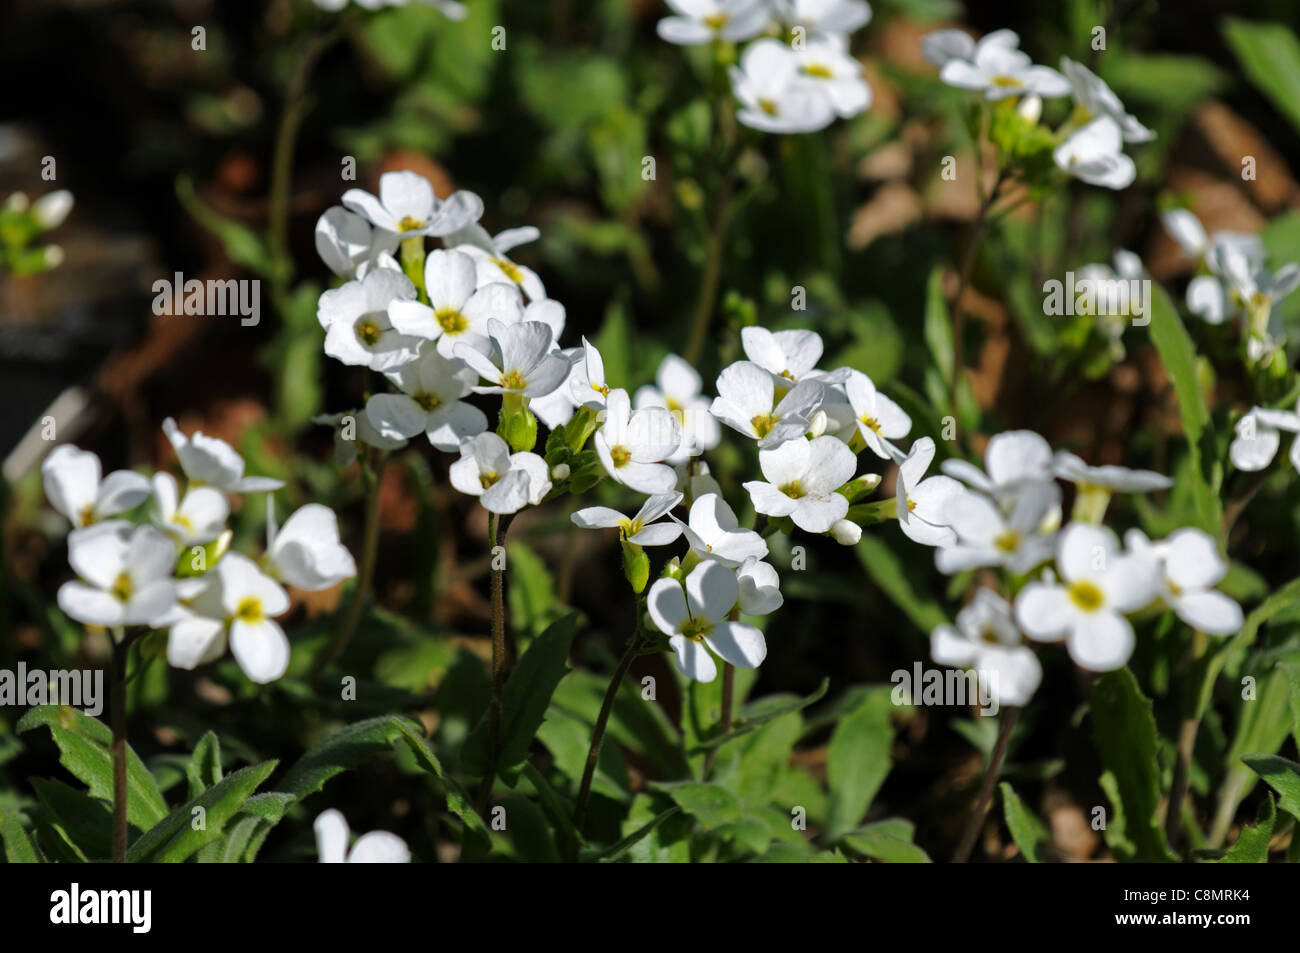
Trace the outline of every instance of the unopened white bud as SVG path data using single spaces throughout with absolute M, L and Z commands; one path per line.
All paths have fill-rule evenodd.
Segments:
M 74 204 L 73 194 L 69 191 L 64 189 L 51 192 L 37 199 L 32 208 L 32 215 L 41 226 L 47 230 L 56 228 L 66 219 Z
M 864 492 L 873 492 L 880 484 L 883 477 L 879 474 L 869 473 L 860 475 L 856 478 L 856 482 L 860 483 Z
M 1042 111 L 1042 99 L 1038 96 L 1032 94 L 1023 98 L 1017 107 L 1017 111 L 1021 117 L 1029 122 L 1036 124 L 1040 119 Z
M 571 474 L 571 470 L 568 464 L 561 463 L 556 465 L 552 470 L 552 476 L 554 480 L 559 481 L 567 480 Z
M 862 531 L 859 525 L 846 519 L 841 519 L 830 528 L 829 533 L 836 542 L 847 546 L 856 544 L 861 540 Z
M 815 438 L 824 434 L 828 425 L 828 417 L 824 410 L 819 409 L 813 415 L 810 421 L 809 431 L 809 435 Z

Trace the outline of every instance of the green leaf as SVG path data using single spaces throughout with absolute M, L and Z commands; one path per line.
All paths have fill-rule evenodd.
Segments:
M 1027 808 L 1008 782 L 1001 782 L 999 788 L 1002 798 L 1005 819 L 1014 841 L 1027 861 L 1031 863 L 1041 863 L 1040 846 L 1051 843 L 1051 836 L 1046 826 L 1031 810 Z
M 1193 342 L 1168 295 L 1159 284 L 1151 283 L 1149 333 L 1174 388 L 1191 461 L 1191 492 L 1198 526 L 1216 539 L 1221 536 L 1223 525 L 1222 505 L 1217 494 L 1221 473 L 1210 415 L 1197 371 L 1197 358 Z
M 469 795 L 457 780 L 446 773 L 437 757 L 413 721 L 392 716 L 400 733 L 401 739 L 411 750 L 421 768 L 437 777 L 444 784 L 444 793 L 449 809 L 462 820 L 470 831 L 485 841 L 489 835 L 483 820 L 474 809 Z
M 654 783 L 653 788 L 664 792 L 687 814 L 695 818 L 706 828 L 711 829 L 738 822 L 743 815 L 743 806 L 737 797 L 724 788 L 714 784 L 692 782 Z
M 830 815 L 826 837 L 832 842 L 858 825 L 891 767 L 890 753 L 894 732 L 892 717 L 894 708 L 889 687 L 874 687 L 866 692 L 860 703 L 843 717 L 832 734 L 829 746 L 827 772 L 830 795 Z
M 913 842 L 914 829 L 912 823 L 902 818 L 892 818 L 869 824 L 843 835 L 840 840 L 845 845 L 858 853 L 877 860 L 890 863 L 930 863 L 931 859 L 927 853 Z
M 674 806 L 660 813 L 647 823 L 604 850 L 583 854 L 581 858 L 584 862 L 612 862 L 619 859 L 658 828 L 662 823 L 681 812 L 681 807 Z
M 1231 660 L 1242 658 L 1247 650 L 1254 642 L 1261 627 L 1278 614 L 1295 606 L 1300 600 L 1300 577 L 1281 587 L 1247 615 L 1241 631 L 1211 657 L 1207 665 L 1197 704 L 1197 718 L 1205 714 L 1212 696 L 1214 684 L 1219 674 Z
M 801 698 L 792 698 L 788 695 L 772 696 L 761 699 L 746 706 L 738 717 L 733 720 L 733 727 L 730 733 L 701 741 L 695 748 L 704 749 L 720 746 L 757 729 L 769 722 L 788 714 L 800 711 L 820 701 L 828 690 L 830 678 L 826 677 L 814 692 Z
M 501 803 L 507 819 L 506 828 L 509 838 L 521 860 L 531 863 L 556 863 L 561 859 L 552 834 L 552 826 L 541 807 L 524 797 L 517 795 L 505 797 Z
M 500 730 L 501 750 L 498 756 L 498 772 L 510 784 L 527 757 L 529 748 L 543 720 L 554 690 L 568 670 L 568 657 L 578 620 L 577 613 L 570 613 L 549 626 L 529 647 L 508 679 L 503 693 Z M 462 762 L 468 770 L 481 776 L 486 772 L 490 756 L 490 713 L 486 713 L 466 741 L 461 753 Z
M 274 770 L 278 762 L 271 760 L 237 771 L 173 811 L 159 824 L 147 831 L 127 849 L 127 860 L 131 862 L 182 862 L 205 845 L 219 839 L 226 823 L 238 813 L 252 793 Z M 203 829 L 195 830 L 195 808 L 203 808 Z
M 954 348 L 951 319 L 943 289 L 944 267 L 936 266 L 931 271 L 927 281 L 923 327 L 923 335 L 934 365 L 945 385 L 951 384 Z
M 891 546 L 878 536 L 865 533 L 856 548 L 859 559 L 878 586 L 908 617 L 917 628 L 928 637 L 933 629 L 948 622 L 947 616 L 936 602 L 921 595 L 913 588 L 912 579 Z
M 1157 729 L 1150 701 L 1143 695 L 1133 674 L 1126 668 L 1105 674 L 1096 682 L 1090 707 L 1094 739 L 1104 769 L 1110 780 L 1103 784 L 1114 801 L 1114 814 L 1105 832 L 1107 842 L 1120 859 L 1151 862 L 1176 859 L 1167 844 L 1163 827 L 1158 820 L 1160 797 Z
M 71 707 L 46 705 L 30 709 L 16 727 L 17 734 L 42 726 L 48 727 L 60 751 L 60 763 L 87 786 L 92 796 L 113 802 L 112 732 L 103 723 Z M 155 779 L 132 749 L 127 744 L 127 816 L 129 822 L 142 830 L 150 828 L 167 816 L 168 808 Z
M 189 785 L 189 796 L 194 797 L 203 791 L 219 782 L 222 777 L 220 746 L 219 740 L 214 732 L 208 731 L 199 740 L 186 770 L 186 775 Z
M 308 750 L 289 770 L 276 786 L 276 790 L 288 793 L 299 799 L 321 790 L 327 781 L 345 770 L 349 770 L 367 758 L 391 751 L 393 741 L 403 734 L 400 716 L 389 714 L 354 723 L 327 737 Z
M 553 580 L 543 560 L 522 543 L 512 542 L 507 544 L 507 561 L 510 583 L 508 590 L 509 616 L 511 624 L 516 630 L 530 637 L 537 635 L 553 622 L 558 612 Z
M 1249 21 L 1228 17 L 1224 27 L 1225 37 L 1249 79 L 1296 128 L 1300 131 L 1300 44 L 1291 29 L 1281 23 Z
M 54 779 L 34 778 L 30 781 L 50 821 L 58 826 L 64 836 L 92 861 L 106 861 L 112 857 L 112 811 L 109 804 Z
M 1267 863 L 1269 846 L 1276 820 L 1276 812 L 1273 798 L 1270 793 L 1258 812 L 1256 824 L 1244 828 L 1233 846 L 1226 851 L 1220 862 L 1233 863 Z
M 1279 794 L 1278 807 L 1300 820 L 1300 765 L 1278 756 L 1261 754 L 1246 754 L 1240 759 Z
M 39 863 L 44 861 L 34 843 L 22 825 L 17 810 L 6 811 L 0 827 L 0 836 L 3 837 L 6 861 L 10 863 Z

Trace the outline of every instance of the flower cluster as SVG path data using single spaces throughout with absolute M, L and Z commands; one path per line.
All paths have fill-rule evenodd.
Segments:
M 151 479 L 129 470 L 103 475 L 98 456 L 67 444 L 54 449 L 41 466 L 45 491 L 52 506 L 73 524 L 68 539 L 68 561 L 79 579 L 63 584 L 56 598 L 61 609 L 76 621 L 117 631 L 132 627 L 167 631 L 167 660 L 177 668 L 190 669 L 222 657 L 228 644 L 237 663 L 252 682 L 267 683 L 282 677 L 289 663 L 289 642 L 276 620 L 291 608 L 286 585 L 314 592 L 331 586 L 357 573 L 352 557 L 340 542 L 336 514 L 318 503 L 301 506 L 280 528 L 276 525 L 272 496 L 268 496 L 267 547 L 258 561 L 230 549 L 234 533 L 226 527 L 231 495 L 274 491 L 283 485 L 279 480 L 244 476 L 245 462 L 228 443 L 200 432 L 186 436 L 169 417 L 163 426 L 186 478 L 184 487 L 168 472 L 155 473 Z M 125 518 L 140 509 L 137 520 Z
M 1042 146 L 1049 149 L 1056 168 L 1087 183 L 1114 189 L 1124 189 L 1133 182 L 1137 171 L 1131 158 L 1122 151 L 1125 143 L 1150 142 L 1156 135 L 1130 114 L 1110 87 L 1081 63 L 1062 57 L 1060 71 L 1034 63 L 1019 47 L 1019 36 L 1011 30 L 998 30 L 977 41 L 961 30 L 947 29 L 929 33 L 921 41 L 922 54 L 939 69 L 940 79 L 947 85 L 980 93 L 989 102 L 1006 105 L 1020 122 L 1006 127 L 1009 131 L 999 144 L 1018 154 Z M 1047 132 L 1039 124 L 1043 100 L 1070 95 L 1075 106 L 1064 123 L 1044 138 L 1040 133 Z M 1006 139 L 1015 138 L 1014 146 Z
M 35 274 L 55 268 L 64 261 L 64 252 L 60 246 L 53 244 L 33 245 L 43 234 L 59 227 L 71 212 L 74 202 L 73 194 L 66 190 L 56 190 L 43 195 L 33 203 L 24 192 L 13 192 L 0 207 L 0 272 L 7 272 L 21 276 Z
M 1011 431 L 995 435 L 987 445 L 984 470 L 962 460 L 946 460 L 942 470 L 965 485 L 944 502 L 943 517 L 955 539 L 936 551 L 936 566 L 946 574 L 975 569 L 1001 570 L 1002 583 L 1014 603 L 988 588 L 980 589 L 971 604 L 958 615 L 956 628 L 944 625 L 933 633 L 932 655 L 940 663 L 975 667 L 987 676 L 1001 703 L 1023 705 L 1037 686 L 1042 670 L 1020 634 L 1035 642 L 1065 642 L 1072 661 L 1090 671 L 1109 671 L 1124 666 L 1134 650 L 1133 614 L 1169 608 L 1189 627 L 1211 635 L 1226 636 L 1240 630 L 1243 620 L 1239 604 L 1214 588 L 1225 577 L 1228 568 L 1211 536 L 1196 528 L 1183 528 L 1155 544 L 1137 529 L 1126 533 L 1123 546 L 1113 530 L 1100 524 L 1112 493 L 1146 493 L 1170 487 L 1173 482 L 1157 473 L 1114 466 L 1089 466 L 1074 454 L 1053 451 L 1042 437 L 1030 431 Z M 1072 517 L 1063 527 L 1059 479 L 1075 485 Z
M 750 42 L 739 56 L 739 65 L 729 68 L 732 91 L 739 104 L 737 119 L 746 126 L 765 132 L 782 134 L 810 132 L 828 127 L 836 118 L 851 118 L 871 107 L 872 91 L 863 78 L 862 64 L 849 54 L 849 34 L 870 22 L 872 11 L 866 0 L 666 0 L 674 14 L 658 21 L 659 37 L 677 45 Z

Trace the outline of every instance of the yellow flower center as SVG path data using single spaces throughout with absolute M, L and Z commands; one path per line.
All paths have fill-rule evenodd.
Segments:
M 635 535 L 641 531 L 644 527 L 643 521 L 636 519 L 631 519 L 623 518 L 620 522 L 621 533 L 624 539 L 628 538 Z
M 776 116 L 778 112 L 777 104 L 774 100 L 767 98 L 759 98 L 758 103 L 761 110 L 765 113 L 772 116 Z
M 98 519 L 94 503 L 87 503 L 79 512 L 80 520 L 82 526 L 89 526 L 95 523 Z
M 616 468 L 621 468 L 627 465 L 631 460 L 632 455 L 630 449 L 621 445 L 616 445 L 610 449 L 611 460 Z
M 751 418 L 751 424 L 759 438 L 764 438 L 769 434 L 779 419 L 769 412 L 768 414 L 760 414 Z
M 399 231 L 404 232 L 417 230 L 423 228 L 426 224 L 426 222 L 407 215 L 399 221 L 398 226 Z
M 810 63 L 803 66 L 802 71 L 805 75 L 817 78 L 833 78 L 833 72 L 825 65 L 818 63 Z
M 133 593 L 134 585 L 130 575 L 124 570 L 118 574 L 111 588 L 111 594 L 120 601 L 125 602 L 129 601 Z
M 881 434 L 881 424 L 877 419 L 866 414 L 859 418 L 862 424 L 877 434 Z
M 514 390 L 519 391 L 527 388 L 527 382 L 520 371 L 513 369 L 501 375 L 500 385 L 507 390 Z
M 191 520 L 183 513 L 177 512 L 171 517 L 170 522 L 180 527 L 188 532 L 194 532 L 194 526 Z
M 462 312 L 455 308 L 445 307 L 435 310 L 435 319 L 446 334 L 457 335 L 464 333 L 468 328 L 469 322 Z
M 729 21 L 729 16 L 724 13 L 716 13 L 704 17 L 702 22 L 709 28 L 715 31 L 719 31 L 723 29 Z
M 1024 86 L 1024 83 L 1016 77 L 1006 74 L 998 74 L 990 78 L 990 82 L 993 86 L 1001 88 L 1020 88 Z
M 374 319 L 367 317 L 360 320 L 356 325 L 355 331 L 358 339 L 367 348 L 377 346 L 382 334 L 382 330 Z
M 998 637 L 992 626 L 986 626 L 979 632 L 979 638 L 982 642 L 995 645 L 999 643 Z
M 688 639 L 695 642 L 700 642 L 712 629 L 711 623 L 707 620 L 690 618 L 682 623 L 679 629 L 679 634 Z
M 491 258 L 491 261 L 512 281 L 517 284 L 522 284 L 524 276 L 520 268 L 512 262 L 507 259 L 501 258 Z
M 234 613 L 235 619 L 248 624 L 259 624 L 265 620 L 265 613 L 260 599 L 254 596 L 247 596 L 238 603 Z
M 791 498 L 798 499 L 804 495 L 804 491 L 797 479 L 778 487 L 780 491 Z
M 1096 585 L 1087 581 L 1079 581 L 1070 585 L 1067 591 L 1070 599 L 1078 608 L 1088 612 L 1098 610 L 1104 603 L 1104 595 Z
M 600 394 L 607 398 L 611 388 L 608 385 L 597 383 L 590 384 L 592 390 Z
M 442 405 L 443 400 L 436 394 L 426 391 L 422 391 L 412 396 L 413 400 L 427 413 L 432 412 Z
M 1014 552 L 1018 548 L 1020 541 L 1020 535 L 1011 529 L 997 535 L 993 540 L 993 544 L 995 548 L 1003 552 L 1008 553 Z
M 483 489 L 486 490 L 496 483 L 500 478 L 499 474 L 494 471 L 480 474 L 480 483 Z

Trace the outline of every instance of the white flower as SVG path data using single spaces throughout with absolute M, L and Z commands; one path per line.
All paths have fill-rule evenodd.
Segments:
M 1135 553 L 1146 553 L 1160 568 L 1159 597 L 1188 626 L 1211 635 L 1224 636 L 1237 633 L 1243 625 L 1243 613 L 1238 603 L 1214 588 L 1228 573 L 1228 564 L 1221 556 L 1214 541 L 1207 533 L 1195 528 L 1184 528 L 1176 531 L 1163 541 L 1154 544 L 1139 530 L 1130 530 L 1125 537 L 1126 546 Z
M 134 527 L 122 521 L 110 521 L 74 531 L 68 536 L 68 560 L 81 580 L 64 583 L 57 593 L 57 603 L 64 613 L 82 623 L 102 626 L 153 625 L 175 606 L 176 594 L 172 574 L 177 559 L 175 543 L 151 525 Z
M 389 317 L 390 306 L 397 302 L 415 303 L 416 289 L 401 272 L 386 268 L 369 270 L 363 277 L 322 293 L 318 303 L 318 320 L 326 332 L 324 352 L 346 365 L 367 367 L 380 372 L 395 369 L 413 361 L 419 354 L 420 338 L 395 327 Z
M 244 477 L 245 461 L 226 441 L 205 435 L 200 430 L 188 437 L 181 432 L 173 418 L 167 417 L 161 425 L 176 453 L 180 464 L 191 486 L 209 485 L 226 492 L 245 493 L 272 491 L 283 487 L 283 481 L 265 477 Z
M 657 522 L 682 501 L 682 494 L 677 492 L 651 495 L 633 518 L 629 518 L 612 508 L 601 506 L 584 508 L 573 513 L 571 517 L 572 522 L 581 528 L 597 529 L 618 527 L 623 540 L 639 546 L 656 546 L 671 544 L 681 535 L 682 527 L 672 520 Z
M 1173 209 L 1162 214 L 1162 222 L 1166 230 L 1184 252 L 1209 273 L 1196 275 L 1189 283 L 1185 294 L 1188 309 L 1211 324 L 1220 324 L 1239 310 L 1239 302 L 1230 301 L 1230 292 L 1224 280 L 1223 258 L 1230 248 L 1246 260 L 1248 268 L 1253 271 L 1263 265 L 1266 253 L 1258 235 L 1222 230 L 1208 236 L 1200 220 L 1186 209 Z
M 101 481 L 102 465 L 97 455 L 70 445 L 61 445 L 52 451 L 41 465 L 44 491 L 52 506 L 78 529 L 133 508 L 150 495 L 149 479 L 130 471 L 116 471 Z
M 1280 443 L 1280 431 L 1300 434 L 1300 402 L 1295 412 L 1291 411 L 1254 407 L 1237 422 L 1235 429 L 1236 435 L 1229 448 L 1229 456 L 1234 466 L 1243 471 L 1257 471 L 1266 468 L 1274 459 Z M 1292 443 L 1289 460 L 1300 471 L 1300 438 Z
M 820 372 L 815 368 L 823 353 L 822 338 L 812 330 L 796 329 L 773 332 L 758 326 L 749 326 L 741 330 L 742 347 L 748 359 L 776 377 L 778 386 L 787 388 L 806 379 L 816 379 L 824 383 L 840 383 L 850 375 L 850 369 L 843 368 L 833 372 Z
M 824 533 L 847 514 L 848 500 L 836 490 L 854 477 L 856 457 L 846 444 L 835 437 L 827 435 L 808 440 L 801 438 L 789 441 L 776 448 L 759 452 L 760 468 L 766 481 L 749 481 L 744 484 L 757 512 L 776 517 L 789 516 L 796 525 L 808 532 Z
M 709 409 L 715 418 L 742 434 L 758 440 L 759 449 L 767 449 L 803 436 L 808 432 L 811 417 L 823 401 L 825 388 L 814 380 L 801 382 L 777 400 L 777 386 L 773 374 L 752 361 L 739 361 L 723 369 L 716 382 L 717 395 Z
M 1059 169 L 1088 183 L 1116 190 L 1127 188 L 1135 180 L 1136 168 L 1131 158 L 1122 152 L 1122 135 L 1120 127 L 1114 120 L 1105 115 L 1089 122 L 1069 135 L 1053 152 L 1054 161 Z
M 372 227 L 366 219 L 340 206 L 335 206 L 326 210 L 318 219 L 315 230 L 315 245 L 320 258 L 334 274 L 347 278 L 362 276 L 385 256 L 396 266 L 391 257 L 401 241 L 393 233 Z
M 457 191 L 444 200 L 437 199 L 428 180 L 416 173 L 407 170 L 381 174 L 378 197 L 357 188 L 350 189 L 342 195 L 342 204 L 365 217 L 372 225 L 405 238 L 424 236 L 443 236 L 457 231 L 478 220 L 483 215 L 483 203 L 476 194 L 466 191 Z
M 214 488 L 205 486 L 189 487 L 183 498 L 179 498 L 179 488 L 176 479 L 169 473 L 156 473 L 151 481 L 156 508 L 155 523 L 181 545 L 209 542 L 218 538 L 224 530 L 229 511 L 229 504 L 225 496 Z
M 309 591 L 323 590 L 355 575 L 357 570 L 352 556 L 341 542 L 336 514 L 328 507 L 314 503 L 306 504 L 294 512 L 282 526 L 276 526 L 273 498 L 268 496 L 268 539 L 265 563 L 272 577 L 290 585 Z
M 399 836 L 384 831 L 375 831 L 362 835 L 348 850 L 349 826 L 343 815 L 335 809 L 329 809 L 318 816 L 313 824 L 320 863 L 408 863 L 410 859 L 409 848 Z
M 769 553 L 767 543 L 760 534 L 752 530 L 740 528 L 735 514 L 719 493 L 709 492 L 696 497 L 691 505 L 687 523 L 679 523 L 693 552 L 702 558 L 715 560 L 729 567 L 737 567 L 752 559 L 761 559 Z
M 967 493 L 961 484 L 947 476 L 923 477 L 935 455 L 935 445 L 932 438 L 924 437 L 914 443 L 907 456 L 900 465 L 896 485 L 897 514 L 902 532 L 917 543 L 933 546 L 950 546 L 956 541 L 956 534 L 947 524 L 948 512 L 952 500 Z
M 1058 536 L 1055 561 L 1063 582 L 1030 582 L 1016 597 L 1015 614 L 1021 629 L 1033 639 L 1046 642 L 1066 640 L 1070 656 L 1081 667 L 1095 671 L 1109 671 L 1122 667 L 1132 654 L 1135 639 L 1132 625 L 1123 615 L 1149 605 L 1158 594 L 1160 575 L 1156 561 L 1147 553 L 1121 553 L 1114 533 L 1106 527 L 1072 522 Z
M 480 409 L 460 400 L 470 393 L 477 376 L 473 370 L 448 360 L 433 350 L 425 352 L 417 361 L 385 376 L 402 392 L 373 394 L 368 401 L 363 415 L 376 432 L 384 439 L 402 441 L 423 432 L 433 446 L 444 452 L 456 452 L 464 440 L 484 432 L 489 424 L 485 415 Z
M 718 670 L 709 650 L 730 664 L 743 668 L 756 668 L 767 654 L 763 634 L 754 626 L 726 620 L 740 599 L 740 589 L 735 572 L 714 561 L 704 561 L 692 570 L 683 584 L 674 578 L 660 578 L 650 589 L 647 606 L 651 619 L 659 630 L 669 637 L 678 670 L 686 677 L 703 682 L 712 682 Z
M 994 42 L 982 41 L 976 45 L 970 58 L 950 58 L 940 67 L 940 79 L 950 86 L 982 92 L 988 100 L 998 100 L 1009 97 L 1032 95 L 1048 98 L 1063 96 L 1070 92 L 1070 85 L 1064 76 L 1049 67 L 1032 64 L 1028 55 L 1018 49 L 1018 37 L 1006 30 Z M 931 52 L 937 53 L 938 44 L 931 43 Z
M 1009 514 L 987 497 L 973 493 L 964 493 L 949 500 L 945 509 L 945 522 L 956 533 L 957 541 L 952 545 L 936 550 L 936 567 L 943 573 L 950 574 L 978 567 L 1003 566 L 1017 574 L 1025 573 L 1051 557 L 1053 538 L 1038 531 L 1049 511 L 1057 502 L 1055 483 L 1030 483 L 1020 491 Z
M 799 61 L 791 48 L 776 39 L 764 38 L 752 42 L 742 54 L 739 67 L 730 67 L 729 72 L 733 93 L 740 102 L 737 118 L 741 123 L 764 132 L 780 134 L 809 132 L 825 128 L 835 119 L 835 111 L 829 99 L 799 80 Z
M 844 41 L 826 37 L 808 39 L 803 48 L 794 51 L 798 74 L 796 82 L 805 85 L 808 89 L 825 97 L 840 118 L 850 118 L 868 109 L 872 101 L 872 90 L 862 77 L 862 64 L 847 53 Z
M 1000 705 L 1022 706 L 1028 703 L 1041 681 L 1042 668 L 1032 649 L 1022 644 L 1022 637 L 1012 618 L 1011 608 L 1005 600 L 990 589 L 980 588 L 970 604 L 957 613 L 957 626 L 944 625 L 937 627 L 932 634 L 931 651 L 933 659 L 941 664 L 974 669 Z
M 1085 110 L 1089 119 L 1104 116 L 1114 121 L 1120 129 L 1123 141 L 1140 143 L 1153 140 L 1156 134 L 1127 112 L 1123 104 L 1109 86 L 1085 66 L 1066 57 L 1062 57 L 1061 68 L 1069 83 L 1077 105 Z
M 238 553 L 231 552 L 223 556 L 206 578 L 211 577 L 211 582 L 191 603 L 191 613 L 170 628 L 168 652 L 169 663 L 188 670 L 220 656 L 227 642 L 241 670 L 253 683 L 264 684 L 280 679 L 287 669 L 290 655 L 289 640 L 274 619 L 288 611 L 290 604 L 288 594 L 279 583 L 261 571 L 253 561 Z
M 773 0 L 775 9 L 782 22 L 792 29 L 798 27 L 802 28 L 809 37 L 844 37 L 869 23 L 872 17 L 872 8 L 866 0 Z
M 678 448 L 681 442 L 681 432 L 676 420 L 668 411 L 661 408 L 649 407 L 632 412 L 629 397 L 624 389 L 610 390 L 606 400 L 605 421 L 593 438 L 597 453 L 607 473 L 616 481 L 640 493 L 653 494 L 672 492 L 676 484 L 676 476 L 672 468 L 661 463 Z
M 573 396 L 579 380 L 585 379 L 585 370 L 582 366 L 582 348 L 570 348 L 555 352 L 568 364 L 565 381 L 551 393 L 540 397 L 531 399 L 529 408 L 534 414 L 548 429 L 555 430 L 567 424 L 572 418 L 577 405 Z
M 393 327 L 403 334 L 436 341 L 439 353 L 448 358 L 455 358 L 455 345 L 460 342 L 486 348 L 489 321 L 495 319 L 505 324 L 518 323 L 523 313 L 518 292 L 511 284 L 493 283 L 479 288 L 474 260 L 462 251 L 433 250 L 425 258 L 425 289 L 429 305 L 410 299 L 414 295 L 394 301 L 387 313 Z
M 598 410 L 603 409 L 611 389 L 606 380 L 603 358 L 598 349 L 584 336 L 581 341 L 582 349 L 581 357 L 575 362 L 572 373 L 567 381 L 571 399 L 579 406 L 588 406 Z
M 477 347 L 470 342 L 455 345 L 455 355 L 491 384 L 472 388 L 477 394 L 518 394 L 528 398 L 545 396 L 558 388 L 569 376 L 570 364 L 564 357 L 551 352 L 553 336 L 549 325 L 536 321 L 506 324 L 491 318 L 488 323 L 489 341 L 485 347 Z
M 1289 264 L 1272 274 L 1257 266 L 1242 249 L 1235 245 L 1225 245 L 1218 250 L 1219 264 L 1230 293 L 1230 300 L 1234 305 L 1239 304 L 1248 318 L 1247 330 L 1253 340 L 1265 341 L 1269 350 L 1280 346 L 1285 339 L 1281 316 L 1275 311 L 1280 302 L 1300 285 L 1300 264 Z M 1254 354 L 1251 359 L 1258 360 L 1259 354 Z
M 900 408 L 892 399 L 878 392 L 870 378 L 863 373 L 854 370 L 843 385 L 851 407 L 857 430 L 873 453 L 883 459 L 892 459 L 902 454 L 890 441 L 905 437 L 911 430 L 912 422 L 909 415 Z
M 514 513 L 528 505 L 537 505 L 551 489 L 550 473 L 543 458 L 531 452 L 510 453 L 508 443 L 495 433 L 487 432 L 465 441 L 460 448 L 461 458 L 449 467 L 449 480 L 459 492 L 479 497 L 482 505 L 490 512 L 501 514 Z
M 492 283 L 502 282 L 515 284 L 529 300 L 534 302 L 546 299 L 546 291 L 540 278 L 533 270 L 514 262 L 507 257 L 507 252 L 519 245 L 534 241 L 541 235 L 536 228 L 529 226 L 506 230 L 492 236 L 480 225 L 476 223 L 444 239 L 448 247 L 470 255 L 476 262 L 479 287 Z
M 959 29 L 941 29 L 926 34 L 920 41 L 921 52 L 928 61 L 940 68 L 954 60 L 974 63 L 979 51 L 999 48 L 1007 50 L 1017 50 L 1020 39 L 1015 32 L 1008 29 L 997 30 L 985 36 L 977 43 L 970 35 Z
M 1032 485 L 1052 482 L 1052 451 L 1046 440 L 1037 433 L 1026 430 L 1001 432 L 990 439 L 985 450 L 985 466 L 987 473 L 966 461 L 955 458 L 943 461 L 941 468 L 944 473 L 993 498 L 1004 504 L 1012 500 L 1025 488 Z
M 1100 488 L 1127 493 L 1146 493 L 1171 487 L 1174 482 L 1169 478 L 1150 470 L 1136 470 L 1114 465 L 1090 466 L 1075 454 L 1059 450 L 1053 459 L 1053 473 L 1060 478 L 1077 485 L 1082 489 Z
M 384 437 L 373 426 L 364 410 L 353 410 L 334 414 L 321 414 L 312 418 L 313 423 L 332 427 L 334 431 L 334 459 L 340 467 L 349 467 L 357 459 L 357 444 L 361 443 L 382 450 L 398 449 L 406 445 L 406 439 Z
M 763 0 L 665 0 L 675 15 L 658 20 L 657 31 L 661 39 L 677 45 L 699 45 L 719 39 L 735 42 L 746 40 L 763 31 L 771 16 Z
M 31 205 L 31 215 L 42 228 L 49 230 L 56 228 L 64 222 L 72 210 L 74 203 L 73 194 L 67 190 L 55 190 L 40 197 Z
M 742 613 L 753 616 L 768 615 L 780 608 L 784 601 L 779 586 L 779 576 L 774 567 L 758 558 L 751 556 L 735 571 L 739 589 L 739 605 Z
M 674 354 L 668 354 L 661 362 L 656 373 L 656 386 L 645 385 L 635 392 L 634 404 L 637 409 L 648 407 L 661 407 L 667 409 L 678 420 L 682 433 L 682 441 L 678 448 L 666 461 L 673 465 L 682 464 L 691 458 L 717 446 L 720 441 L 720 426 L 709 410 L 712 401 L 701 395 L 702 385 L 700 375 L 688 362 Z

